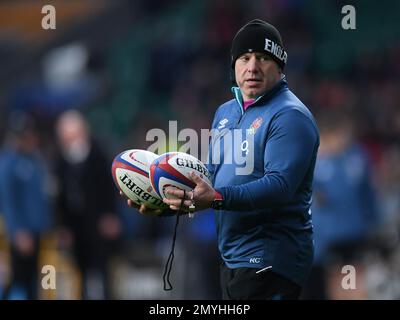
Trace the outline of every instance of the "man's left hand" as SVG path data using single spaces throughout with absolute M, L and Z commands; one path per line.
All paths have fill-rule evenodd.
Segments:
M 186 211 L 189 211 L 189 206 L 193 204 L 195 207 L 194 211 L 204 210 L 202 209 L 210 208 L 215 196 L 215 190 L 207 183 L 193 172 L 191 172 L 189 177 L 196 185 L 193 191 L 188 191 L 184 192 L 183 190 L 177 188 L 171 187 L 166 188 L 166 193 L 172 196 L 177 197 L 176 199 L 165 198 L 163 199 L 164 203 L 168 204 L 172 210 L 180 210 L 181 202 L 185 195 L 186 195 L 183 205 L 183 209 Z

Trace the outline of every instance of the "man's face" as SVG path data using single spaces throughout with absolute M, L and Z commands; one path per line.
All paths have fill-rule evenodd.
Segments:
M 236 81 L 242 93 L 244 100 L 254 99 L 260 96 L 273 87 L 281 78 L 281 72 L 277 64 L 269 55 L 261 53 L 245 53 L 236 60 L 235 65 L 235 73 Z

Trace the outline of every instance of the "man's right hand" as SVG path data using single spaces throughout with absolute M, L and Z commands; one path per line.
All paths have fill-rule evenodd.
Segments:
M 128 199 L 122 191 L 120 191 L 120 195 L 125 199 L 126 199 L 128 206 L 137 209 L 141 214 L 153 216 L 157 216 L 161 214 L 163 210 L 159 209 L 152 209 L 148 208 L 144 205 L 139 205 L 135 203 L 130 199 Z

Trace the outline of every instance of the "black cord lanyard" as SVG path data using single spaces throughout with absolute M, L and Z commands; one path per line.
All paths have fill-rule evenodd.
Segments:
M 186 196 L 186 192 L 184 189 L 184 196 L 182 200 L 181 201 L 180 207 L 177 213 L 176 221 L 174 231 L 171 250 L 164 269 L 163 279 L 164 285 L 164 289 L 165 291 L 169 291 L 173 289 L 172 285 L 170 281 L 170 276 L 172 268 L 172 262 L 173 264 L 175 245 L 177 232 L 177 228 L 179 223 L 179 218 L 182 212 L 183 215 L 183 206 Z M 167 287 L 167 283 L 168 285 L 170 287 Z

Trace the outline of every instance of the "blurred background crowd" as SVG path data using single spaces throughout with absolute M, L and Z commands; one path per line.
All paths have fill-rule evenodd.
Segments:
M 182 219 L 178 231 L 175 262 L 171 277 L 175 290 L 167 292 L 162 291 L 162 274 L 171 244 L 174 219 L 144 217 L 128 207 L 118 195 L 110 174 L 113 156 L 125 149 L 148 147 L 152 142 L 146 141 L 146 133 L 153 128 L 163 129 L 168 135 L 168 120 L 178 120 L 178 128 L 209 129 L 215 109 L 231 97 L 229 45 L 238 28 L 251 19 L 260 18 L 273 23 L 280 31 L 289 57 L 285 72 L 290 87 L 316 116 L 321 136 L 321 145 L 315 173 L 314 198 L 312 209 L 316 246 L 314 266 L 303 299 L 400 299 L 400 28 L 398 20 L 400 2 L 387 0 L 339 1 L 296 0 L 174 1 L 115 0 L 41 1 L 18 0 L 0 2 L 0 297 L 7 299 L 219 299 L 219 259 L 212 211 L 197 214 L 194 219 Z M 43 265 L 53 265 L 57 271 L 56 290 L 44 290 L 41 285 Z M 56 10 L 56 30 L 44 30 L 41 26 L 43 4 L 52 4 Z M 342 29 L 342 6 L 352 3 L 356 10 L 356 30 Z M 341 286 L 346 264 L 354 266 L 356 271 L 356 289 L 346 290 Z

